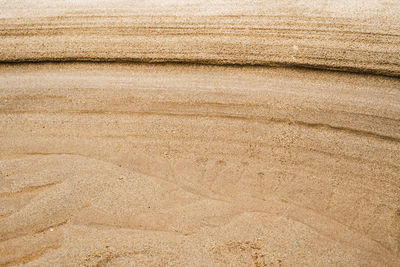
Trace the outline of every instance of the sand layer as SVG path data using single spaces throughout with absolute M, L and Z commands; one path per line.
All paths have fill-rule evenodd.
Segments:
M 341 73 L 257 67 L 228 67 L 184 65 L 88 64 L 52 64 L 0 65 L 0 265 L 26 264 L 32 266 L 86 266 L 179 265 L 183 266 L 312 265 L 341 265 L 398 266 L 400 262 L 400 211 L 399 198 L 400 178 L 400 83 L 399 79 Z
M 0 61 L 6 62 L 33 61 L 72 61 L 76 60 L 89 61 L 180 62 L 216 64 L 268 65 L 303 66 L 324 69 L 336 69 L 357 72 L 376 73 L 400 77 L 400 2 L 396 0 L 295 0 L 276 1 L 254 0 L 224 0 L 210 1 L 188 0 L 184 1 L 172 0 L 129 1 L 125 0 L 65 0 L 41 1 L 21 0 L 16 4 L 13 0 L 0 1 Z

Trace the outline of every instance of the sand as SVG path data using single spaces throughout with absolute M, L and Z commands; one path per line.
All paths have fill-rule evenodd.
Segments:
M 335 1 L 292 1 L 268 4 L 263 1 L 166 1 L 161 4 L 156 2 L 92 1 L 22 1 L 16 8 L 11 1 L 0 1 L 3 8 L 0 14 L 0 208 L 0 266 L 53 266 L 400 266 L 400 104 L 398 3 L 394 1 Z
M 0 61 L 6 62 L 47 61 L 93 61 L 182 62 L 214 64 L 300 66 L 324 69 L 334 69 L 366 73 L 376 73 L 400 77 L 400 2 L 396 0 L 294 0 L 277 1 L 253 0 L 162 0 L 138 1 L 118 0 L 63 0 L 43 1 L 19 0 L 17 6 L 14 1 L 4 0 L 0 2 L 2 8 L 0 12 Z

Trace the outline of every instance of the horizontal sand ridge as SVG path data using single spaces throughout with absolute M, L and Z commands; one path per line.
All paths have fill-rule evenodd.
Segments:
M 78 1 L 71 3 L 63 1 L 55 1 L 48 5 L 40 1 L 36 3 L 25 1 L 19 4 L 25 9 L 19 9 L 5 1 L 0 16 L 0 62 L 68 61 L 121 61 L 144 62 L 185 62 L 203 64 L 215 64 L 279 66 L 291 66 L 379 74 L 400 77 L 400 1 L 365 1 L 361 4 L 350 5 L 347 1 L 307 1 L 282 1 L 272 3 L 260 1 L 189 1 L 184 3 L 168 1 L 161 5 L 157 1 L 141 2 L 119 1 L 113 5 L 110 1 L 91 1 L 84 2 Z
M 379 69 L 367 69 L 363 68 L 338 66 L 304 64 L 277 62 L 232 62 L 228 60 L 212 60 L 192 59 L 188 60 L 176 59 L 154 59 L 132 58 L 89 58 L 85 57 L 77 58 L 68 58 L 65 57 L 61 58 L 30 58 L 0 61 L 0 64 L 29 64 L 64 63 L 121 63 L 144 64 L 155 64 L 160 65 L 164 64 L 193 65 L 228 66 L 229 67 L 273 67 L 282 68 L 305 69 L 327 71 L 335 71 L 351 73 L 353 74 L 378 75 L 396 78 L 399 78 L 400 76 L 397 72 L 387 71 L 383 71 Z

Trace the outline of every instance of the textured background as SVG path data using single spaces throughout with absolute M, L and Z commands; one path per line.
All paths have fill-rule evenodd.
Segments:
M 8 1 L 1 1 L 0 22 L 0 61 L 47 60 L 121 60 L 147 62 L 185 62 L 223 64 L 295 65 L 329 69 L 340 69 L 361 72 L 368 72 L 399 76 L 400 70 L 400 2 L 395 0 L 389 1 L 356 1 L 346 0 L 332 1 L 328 0 L 314 1 L 176 1 L 108 1 L 102 0 L 80 1 Z
M 0 265 L 57 266 L 400 266 L 400 154 L 399 1 L 310 1 L 0 1 L 0 192 Z M 352 73 L 294 68 L 295 65 L 319 68 L 332 68 L 357 72 Z M 243 66 L 239 64 L 282 65 L 287 67 Z M 137 61 L 133 62 L 72 62 L 77 61 Z M 198 63 L 220 64 L 224 66 L 204 65 Z

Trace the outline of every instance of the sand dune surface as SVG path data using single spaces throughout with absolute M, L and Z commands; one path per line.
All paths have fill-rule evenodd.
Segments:
M 0 79 L 1 178 L 0 252 L 2 264 L 9 265 L 24 263 L 32 265 L 194 265 L 295 265 L 299 263 L 306 265 L 340 264 L 395 265 L 399 263 L 399 147 L 400 83 L 397 79 L 375 76 L 273 68 L 80 63 L 2 65 Z
M 0 1 L 0 191 L 0 266 L 51 266 L 400 266 L 400 31 L 400 4 L 395 1 L 163 1 L 23 1 Z

